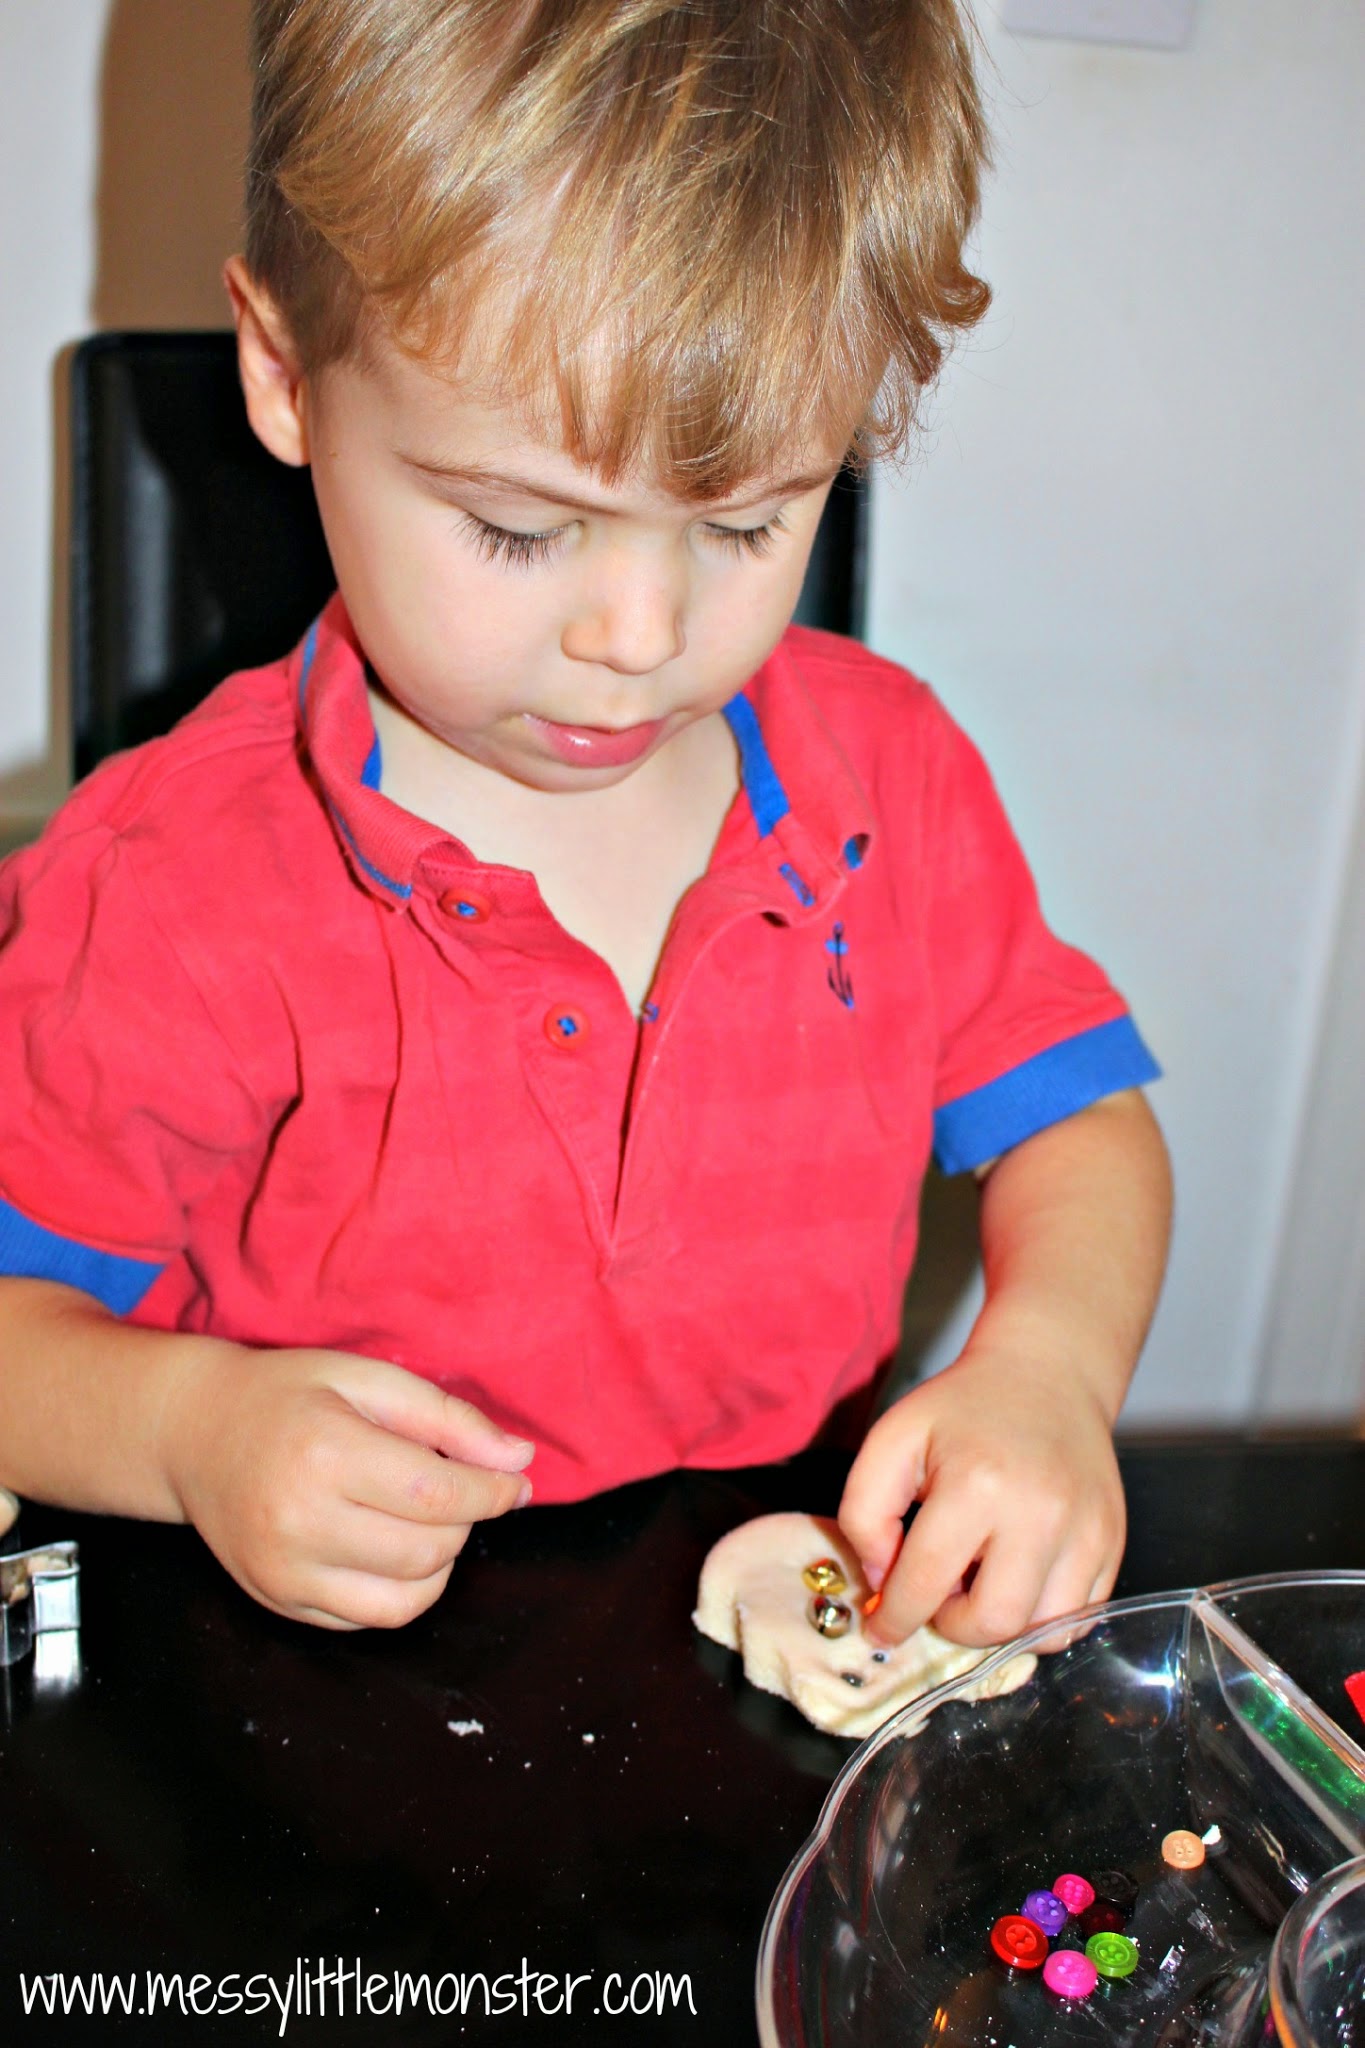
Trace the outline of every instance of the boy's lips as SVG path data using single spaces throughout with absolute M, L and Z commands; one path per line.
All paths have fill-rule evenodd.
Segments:
M 560 760 L 585 768 L 623 765 L 638 759 L 646 752 L 664 726 L 664 720 L 649 721 L 621 729 L 613 729 L 562 724 L 527 712 L 528 723 Z

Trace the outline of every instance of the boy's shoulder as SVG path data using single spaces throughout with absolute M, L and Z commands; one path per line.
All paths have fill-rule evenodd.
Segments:
M 964 737 L 931 686 L 910 670 L 846 635 L 793 624 L 782 638 L 769 671 L 777 689 L 796 682 L 816 719 L 864 773 L 876 762 L 876 780 L 882 783 L 899 768 L 919 781 L 932 762 Z
M 844 634 L 802 625 L 791 625 L 784 634 L 777 651 L 778 660 L 794 673 L 823 712 L 879 736 L 890 728 L 915 733 L 950 720 L 931 686 L 908 668 Z
M 235 835 L 258 831 L 264 814 L 289 798 L 298 779 L 298 724 L 291 673 L 296 661 L 292 656 L 231 675 L 168 732 L 103 761 L 70 795 L 47 829 L 51 840 L 101 830 L 131 845 L 152 846 L 169 834 L 177 846 L 202 843 L 205 833 L 225 825 Z
M 229 677 L 170 732 L 106 760 L 73 791 L 38 841 L 18 853 L 0 869 L 0 937 L 41 915 L 51 958 L 122 946 L 133 960 L 166 945 L 203 997 L 258 981 L 270 958 L 289 953 L 323 901 L 336 898 L 336 836 L 310 779 L 297 712 L 297 655 Z
M 163 905 L 170 920 L 217 918 L 223 927 L 253 922 L 263 896 L 280 897 L 304 882 L 315 858 L 325 858 L 333 841 L 324 812 L 311 789 L 302 753 L 297 705 L 297 653 L 230 676 L 169 732 L 105 760 L 71 793 L 29 855 L 44 866 L 61 865 L 74 880 L 84 868 L 96 879 L 113 857 L 155 914 Z
M 788 627 L 779 645 L 779 652 L 793 663 L 813 690 L 837 697 L 848 691 L 867 702 L 873 715 L 883 706 L 892 711 L 904 709 L 908 700 L 915 703 L 930 692 L 922 680 L 900 664 L 871 650 L 866 644 L 841 633 L 795 623 Z

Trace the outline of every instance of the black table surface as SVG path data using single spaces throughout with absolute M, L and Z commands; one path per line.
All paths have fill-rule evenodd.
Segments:
M 74 1535 L 82 1553 L 82 1676 L 67 1693 L 35 1690 L 29 1662 L 0 1673 L 0 2040 L 96 2031 L 144 2043 L 281 2039 L 281 2015 L 264 1980 L 294 2000 L 282 2038 L 319 2043 L 753 2042 L 755 1958 L 767 1905 L 854 1746 L 813 1732 L 791 1709 L 745 1686 L 735 1658 L 696 1637 L 689 1620 L 701 1559 L 724 1530 L 760 1511 L 835 1508 L 844 1464 L 813 1454 L 765 1472 L 671 1475 L 573 1507 L 533 1509 L 478 1531 L 436 1609 L 398 1634 L 336 1635 L 284 1623 L 236 1589 L 191 1532 L 24 1509 L 25 1543 Z M 1120 1596 L 1265 1571 L 1365 1565 L 1365 1444 L 1226 1442 L 1125 1448 L 1131 1531 Z M 64 2021 L 22 2003 L 39 1973 L 131 1975 L 134 2012 Z M 359 1981 L 425 1972 L 440 2004 L 468 1995 L 464 2014 L 384 2013 L 385 1990 L 356 2012 Z M 181 1975 L 172 2012 L 138 2014 L 148 1971 Z M 580 1980 L 563 2010 L 564 1979 Z

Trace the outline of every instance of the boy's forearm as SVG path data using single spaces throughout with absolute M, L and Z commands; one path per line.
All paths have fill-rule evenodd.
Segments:
M 166 1420 L 172 1397 L 196 1363 L 222 1347 L 216 1340 L 141 1329 L 121 1321 L 79 1290 L 46 1281 L 0 1278 L 0 1482 L 19 1494 L 85 1511 L 108 1512 L 155 1520 L 181 1521 L 184 1514 L 163 1456 Z
M 1097 1399 L 1111 1421 L 1117 1416 L 1155 1307 L 1166 1260 L 1171 1212 L 1171 1182 L 1166 1147 L 1144 1098 L 1135 1090 L 1103 1100 L 1037 1135 L 998 1159 L 986 1175 L 982 1192 L 981 1231 L 987 1299 L 968 1348 L 1006 1351 L 1056 1368 Z

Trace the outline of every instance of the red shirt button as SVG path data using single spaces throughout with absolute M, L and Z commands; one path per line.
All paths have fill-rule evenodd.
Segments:
M 582 1043 L 589 1034 L 588 1020 L 581 1011 L 566 1005 L 556 1005 L 546 1012 L 543 1024 L 546 1037 L 553 1045 L 563 1048 L 572 1048 Z
M 1006 1915 L 999 1919 L 991 1930 L 990 1941 L 995 1954 L 1012 1968 L 1033 1969 L 1041 1966 L 1048 1952 L 1048 1939 L 1037 1923 L 1023 1915 Z
M 444 914 L 459 922 L 470 923 L 481 923 L 487 920 L 491 912 L 491 906 L 486 897 L 468 890 L 448 890 L 439 897 L 439 908 Z

